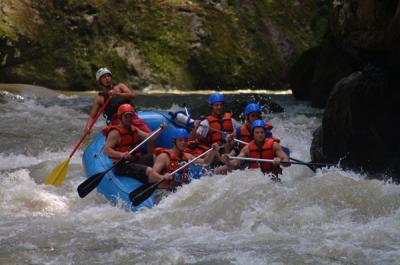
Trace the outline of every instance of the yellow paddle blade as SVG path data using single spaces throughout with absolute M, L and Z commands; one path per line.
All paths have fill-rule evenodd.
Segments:
M 49 184 L 59 187 L 63 181 L 67 173 L 69 165 L 70 159 L 69 157 L 68 159 L 54 168 L 47 177 L 44 181 L 44 184 L 49 185 Z

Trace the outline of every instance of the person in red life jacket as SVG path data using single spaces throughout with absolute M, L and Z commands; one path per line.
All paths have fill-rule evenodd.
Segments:
M 156 171 L 161 174 L 165 174 L 167 172 L 172 172 L 180 167 L 185 163 L 196 157 L 191 154 L 185 152 L 185 148 L 187 147 L 189 133 L 184 129 L 180 128 L 175 131 L 172 138 L 173 142 L 173 149 L 158 148 L 157 147 L 155 151 L 156 157 L 153 168 Z M 189 182 L 188 167 L 186 167 L 179 172 L 175 175 L 174 179 L 162 182 L 159 187 L 165 189 L 173 189 L 185 183 Z M 209 153 L 203 158 L 199 158 L 195 163 L 205 164 L 209 164 L 214 158 L 214 157 L 218 152 L 219 147 L 217 143 L 215 143 L 211 146 L 215 149 Z
M 223 94 L 216 93 L 209 96 L 208 103 L 211 109 L 211 114 L 202 121 L 198 120 L 195 121 L 195 125 L 189 136 L 190 141 L 197 140 L 197 142 L 206 146 L 209 148 L 213 143 L 217 143 L 219 145 L 225 144 L 225 153 L 230 152 L 233 146 L 232 141 L 235 137 L 235 133 L 234 126 L 231 113 L 224 113 L 224 104 L 225 100 Z M 221 133 L 220 131 L 225 132 Z
M 188 141 L 187 145 L 185 149 L 185 152 L 190 154 L 194 156 L 198 156 L 200 155 L 209 149 L 210 148 L 206 145 L 202 143 L 197 139 L 189 141 Z
M 122 159 L 124 160 L 116 166 L 114 170 L 117 175 L 130 176 L 144 183 L 156 182 L 162 179 L 169 179 L 172 177 L 168 174 L 161 175 L 152 168 L 153 162 L 153 154 L 151 153 L 142 156 L 139 150 L 132 154 L 129 153 L 133 148 L 150 135 L 150 134 L 143 131 L 133 126 L 132 116 L 134 115 L 134 108 L 129 104 L 122 104 L 118 109 L 117 115 L 118 115 L 120 122 L 118 125 L 109 125 L 104 128 L 103 133 L 107 136 L 104 148 L 104 154 L 111 158 L 114 163 Z M 154 142 L 161 132 L 161 130 L 148 141 L 150 142 Z M 167 128 L 166 124 L 164 124 L 160 127 Z
M 237 128 L 236 129 L 236 133 L 237 139 L 238 139 L 247 143 L 254 139 L 253 138 L 252 134 L 250 133 L 251 129 L 251 124 L 256 120 L 261 118 L 261 109 L 258 103 L 251 103 L 246 106 L 244 111 L 245 117 L 246 119 L 244 124 Z M 268 138 L 273 137 L 271 131 L 273 127 L 270 123 L 267 122 L 265 128 L 265 136 Z M 241 143 L 238 147 L 242 148 L 245 146 Z M 275 140 L 280 141 L 278 137 L 274 137 Z
M 250 141 L 246 146 L 245 145 L 238 156 L 241 157 L 245 157 L 267 159 L 272 159 L 275 161 L 273 163 L 265 162 L 249 162 L 248 165 L 249 168 L 261 168 L 261 170 L 264 174 L 268 173 L 272 173 L 276 176 L 281 173 L 280 162 L 283 161 L 289 161 L 289 158 L 283 150 L 279 143 L 275 139 L 271 138 L 266 138 L 265 134 L 266 126 L 265 122 L 262 120 L 255 120 L 252 124 L 251 129 L 254 140 Z M 230 168 L 239 168 L 243 160 L 229 160 L 225 154 L 222 159 L 226 165 Z
M 107 124 L 117 125 L 120 122 L 116 114 L 119 106 L 123 104 L 129 104 L 135 97 L 134 93 L 124 84 L 120 83 L 116 85 L 113 84 L 111 71 L 106 68 L 100 68 L 96 74 L 96 79 L 100 86 L 102 91 L 98 94 L 94 100 L 88 120 L 84 131 L 88 131 L 91 123 L 98 112 L 108 98 L 108 97 L 112 96 L 112 98 L 106 107 L 103 114 L 107 119 Z M 151 130 L 135 113 L 132 118 L 133 118 L 133 124 L 137 127 L 146 132 L 151 132 Z

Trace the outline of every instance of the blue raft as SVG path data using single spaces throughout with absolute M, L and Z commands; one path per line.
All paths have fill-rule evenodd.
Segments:
M 150 208 L 154 206 L 155 202 L 153 197 L 150 197 L 137 207 L 133 206 L 129 198 L 129 193 L 143 185 L 142 183 L 130 177 L 124 176 L 117 176 L 111 169 L 104 177 L 96 189 L 107 198 L 113 205 L 120 204 L 124 207 L 133 211 L 136 211 L 140 208 L 145 207 Z M 164 122 L 168 124 L 168 128 L 161 133 L 156 142 L 156 147 L 172 148 L 172 135 L 176 128 L 185 127 L 189 125 L 189 123 L 179 119 L 179 112 L 174 114 L 172 113 L 152 111 L 143 111 L 136 114 L 154 131 Z M 83 156 L 83 164 L 86 175 L 87 178 L 101 172 L 104 172 L 112 166 L 112 160 L 103 154 L 103 149 L 105 141 L 105 137 L 101 131 L 85 150 Z M 189 168 L 189 174 L 191 178 L 197 179 L 201 177 L 203 172 L 203 168 L 192 164 Z M 285 152 L 289 155 L 289 149 L 284 147 Z
M 108 199 L 113 205 L 120 204 L 128 209 L 135 211 L 142 207 L 146 207 L 150 208 L 154 206 L 155 202 L 152 196 L 138 206 L 133 206 L 129 198 L 129 193 L 144 184 L 130 177 L 124 176 L 117 176 L 111 169 L 104 177 L 96 189 Z M 112 166 L 112 161 L 108 157 L 104 155 L 103 150 L 105 139 L 104 134 L 100 132 L 87 148 L 85 150 L 83 156 L 83 165 L 87 178 L 101 172 L 104 172 Z M 138 112 L 138 116 L 154 131 L 164 122 L 168 124 L 168 128 L 161 133 L 156 142 L 156 146 L 168 148 L 172 148 L 172 134 L 176 128 L 180 127 L 174 120 L 172 116 L 166 112 L 147 111 Z M 199 178 L 201 175 L 201 167 L 197 166 L 190 166 L 189 172 L 192 178 Z

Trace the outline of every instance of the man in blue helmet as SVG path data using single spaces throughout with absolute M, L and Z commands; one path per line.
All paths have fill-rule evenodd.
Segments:
M 203 121 L 196 120 L 194 129 L 191 132 L 189 139 L 194 140 L 198 139 L 200 143 L 204 144 L 209 147 L 216 142 L 219 145 L 225 144 L 227 142 L 232 143 L 233 138 L 235 138 L 235 133 L 234 126 L 231 114 L 224 111 L 224 104 L 225 102 L 224 95 L 217 93 L 210 95 L 208 102 L 211 110 L 211 114 L 206 117 Z M 226 152 L 230 151 L 230 147 L 225 146 L 225 150 Z
M 289 161 L 289 158 L 283 150 L 278 141 L 272 138 L 266 138 L 265 134 L 266 126 L 265 122 L 262 120 L 256 120 L 252 123 L 251 130 L 254 140 L 250 141 L 247 145 L 243 147 L 238 157 L 248 157 L 258 159 L 271 159 L 275 162 L 250 162 L 248 165 L 249 168 L 261 168 L 262 173 L 272 173 L 275 175 L 281 174 L 280 161 Z M 232 169 L 239 168 L 243 160 L 228 160 L 227 156 L 223 156 L 223 160 L 228 167 Z
M 260 119 L 261 119 L 261 109 L 258 103 L 249 103 L 245 108 L 244 112 L 245 118 L 246 119 L 244 124 L 237 128 L 236 129 L 236 135 L 237 139 L 238 139 L 247 143 L 254 139 L 251 133 L 251 125 L 255 120 Z M 266 122 L 265 133 L 267 138 L 273 137 L 271 131 L 273 127 L 270 123 Z M 279 142 L 279 138 L 275 137 L 274 138 Z M 244 145 L 239 146 L 242 148 Z
M 180 167 L 184 163 L 196 157 L 184 151 L 187 146 L 189 133 L 184 129 L 180 128 L 175 130 L 172 138 L 173 144 L 173 149 L 160 148 L 156 148 L 155 153 L 157 157 L 156 157 L 153 168 L 157 173 L 163 174 L 172 172 Z M 188 168 L 184 168 L 179 175 L 179 180 L 175 178 L 175 179 L 165 181 L 160 184 L 159 188 L 168 189 L 173 189 L 180 185 L 189 181 L 188 174 Z M 214 150 L 206 155 L 205 158 L 199 158 L 196 163 L 205 164 L 209 164 L 214 158 L 214 157 L 218 152 L 219 147 L 217 143 L 215 143 L 211 146 Z

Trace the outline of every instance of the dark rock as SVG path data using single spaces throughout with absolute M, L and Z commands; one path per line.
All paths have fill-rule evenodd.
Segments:
M 313 76 L 314 71 L 316 66 L 316 61 L 320 53 L 321 47 L 316 47 L 308 50 L 302 53 L 300 57 L 292 67 L 289 72 L 289 80 L 293 94 L 296 98 L 300 100 L 304 100 L 309 99 L 310 92 L 312 84 Z
M 345 51 L 342 47 L 338 46 L 333 40 L 328 39 L 320 46 L 309 50 L 302 55 L 299 60 L 295 63 L 290 72 L 290 82 L 294 96 L 298 99 L 306 99 L 311 100 L 313 106 L 321 108 L 325 106 L 331 90 L 336 83 L 342 78 L 357 70 L 361 69 L 364 63 L 355 50 L 350 51 L 350 50 Z
M 324 163 L 329 160 L 328 159 L 324 154 L 323 151 L 323 141 L 322 126 L 319 126 L 313 133 L 313 138 L 312 143 L 310 149 L 311 159 L 313 162 L 317 162 Z
M 314 134 L 313 142 L 310 150 L 312 159 L 321 162 L 336 162 L 340 160 L 343 167 L 359 170 L 367 170 L 369 175 L 385 173 L 400 180 L 400 150 L 398 136 L 399 109 L 400 95 L 399 87 L 400 65 L 400 1 L 396 0 L 387 1 L 373 0 L 368 1 L 350 0 L 341 1 L 332 1 L 330 9 L 329 30 L 320 46 L 311 50 L 304 54 L 291 70 L 290 80 L 294 96 L 298 98 L 311 100 L 314 106 L 326 107 L 322 125 Z
M 378 66 L 389 75 L 400 76 L 400 5 L 398 0 L 384 1 L 374 0 L 368 1 L 344 0 L 332 2 L 330 13 L 329 30 L 325 37 L 324 41 L 318 48 L 314 48 L 302 55 L 290 71 L 290 81 L 294 96 L 298 98 L 311 100 L 314 106 L 324 107 L 331 90 L 338 81 L 353 72 L 361 70 L 366 64 L 371 63 Z
M 310 150 L 312 159 L 321 162 L 340 162 L 343 167 L 358 170 L 365 170 L 377 174 L 381 173 L 388 174 L 400 180 L 400 168 L 398 162 L 400 158 L 400 142 L 397 137 L 400 133 L 400 128 L 396 125 L 400 120 L 398 115 L 400 106 L 398 104 L 400 97 L 395 84 L 388 79 L 382 70 L 372 65 L 368 65 L 360 72 L 356 72 L 341 80 L 336 84 L 329 97 L 323 119 L 322 127 L 315 132 L 313 142 Z

